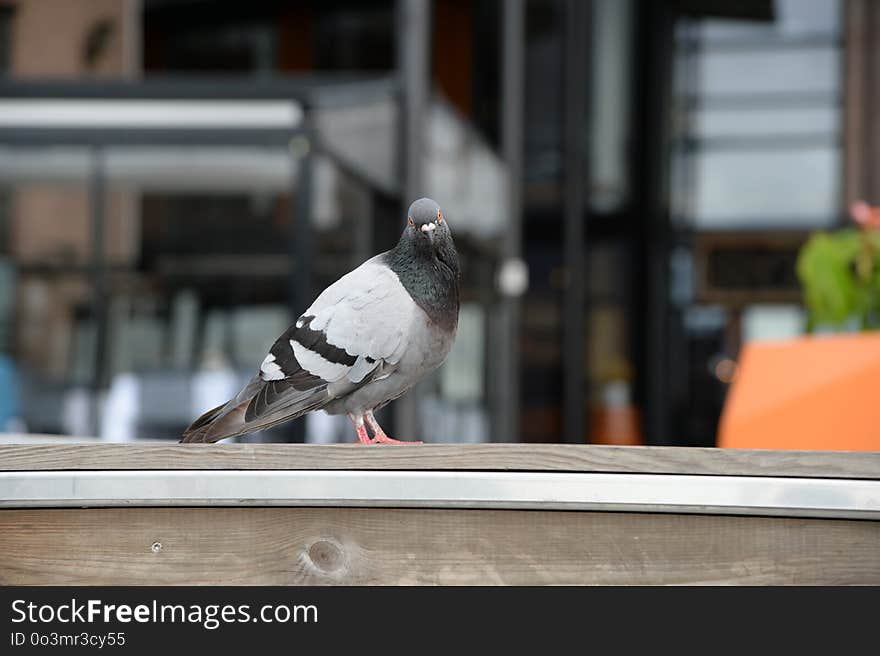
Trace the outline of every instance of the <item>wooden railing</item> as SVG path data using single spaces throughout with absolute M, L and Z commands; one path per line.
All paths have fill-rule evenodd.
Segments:
M 394 446 L 240 444 L 214 445 L 63 443 L 0 445 L 0 584 L 471 584 L 635 583 L 880 584 L 880 453 L 723 450 L 717 449 L 514 444 Z

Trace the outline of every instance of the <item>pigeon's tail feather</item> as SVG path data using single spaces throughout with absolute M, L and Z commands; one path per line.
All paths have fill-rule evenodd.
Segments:
M 206 412 L 199 417 L 184 431 L 181 442 L 203 441 L 194 438 L 199 430 L 209 425 L 214 421 L 227 404 L 222 404 Z
M 309 412 L 324 407 L 330 400 L 325 386 L 302 392 L 264 408 L 262 412 L 253 417 L 253 409 L 258 399 L 265 398 L 265 394 L 261 397 L 262 387 L 249 395 L 239 394 L 230 402 L 210 410 L 197 419 L 183 434 L 180 443 L 209 443 L 269 428 L 276 425 L 299 417 Z
M 207 412 L 196 420 L 182 435 L 180 443 L 209 443 L 235 435 L 235 426 L 243 426 L 244 408 L 237 412 L 239 405 L 226 410 L 228 404 L 224 404 Z M 248 403 L 244 403 L 245 408 Z

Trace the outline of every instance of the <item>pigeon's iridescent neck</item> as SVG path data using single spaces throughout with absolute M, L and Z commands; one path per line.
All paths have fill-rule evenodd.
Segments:
M 445 329 L 453 331 L 457 325 L 459 310 L 459 279 L 460 273 L 458 255 L 451 237 L 447 236 L 436 248 L 422 248 L 403 237 L 396 247 L 385 254 L 385 262 L 397 275 L 401 283 L 413 299 L 425 312 L 431 320 Z

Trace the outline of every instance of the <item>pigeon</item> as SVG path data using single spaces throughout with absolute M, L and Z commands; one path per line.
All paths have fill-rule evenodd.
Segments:
M 197 418 L 183 434 L 181 442 L 209 443 L 262 430 L 321 409 L 332 415 L 346 414 L 354 426 L 358 443 L 413 444 L 388 437 L 374 417 L 374 412 L 406 392 L 444 362 L 455 339 L 459 312 L 459 260 L 449 227 L 437 202 L 423 197 L 409 207 L 406 225 L 396 247 L 369 259 L 325 289 L 305 312 L 275 341 L 255 375 L 234 398 Z

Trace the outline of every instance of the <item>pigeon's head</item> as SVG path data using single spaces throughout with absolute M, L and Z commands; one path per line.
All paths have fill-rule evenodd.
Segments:
M 404 234 L 418 244 L 429 245 L 436 248 L 447 242 L 452 236 L 440 206 L 434 200 L 427 198 L 422 198 L 413 202 L 409 208 L 407 215 L 407 226 Z

